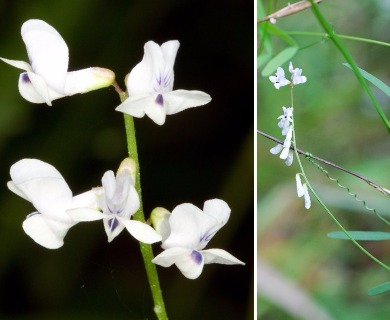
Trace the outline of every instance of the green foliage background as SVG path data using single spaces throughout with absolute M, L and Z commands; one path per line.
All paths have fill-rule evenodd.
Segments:
M 390 316 L 388 294 L 374 297 L 367 296 L 367 290 L 389 279 L 388 273 L 366 257 L 348 241 L 341 241 L 327 238 L 327 232 L 338 230 L 315 201 L 308 212 L 304 207 L 303 200 L 296 197 L 295 175 L 298 171 L 296 160 L 292 167 L 286 167 L 283 161 L 269 153 L 269 149 L 276 144 L 258 135 L 258 256 L 263 259 L 306 292 L 335 319 L 384 319 Z M 308 83 L 294 87 L 294 116 L 298 147 L 313 154 L 368 177 L 385 188 L 390 187 L 389 160 L 390 141 L 389 135 L 368 98 L 359 85 L 353 73 L 341 64 L 345 61 L 332 43 L 324 38 L 291 35 L 299 45 L 299 50 L 292 60 L 294 67 L 302 68 Z M 388 30 L 390 23 L 389 14 L 390 6 L 384 1 L 338 1 L 326 0 L 318 7 L 337 33 L 390 42 Z M 368 212 L 342 189 L 338 187 L 307 161 L 303 160 L 308 176 L 315 189 L 348 230 L 365 230 L 388 231 L 385 225 Z M 282 138 L 276 119 L 282 112 L 282 106 L 290 106 L 290 93 L 288 88 L 275 89 L 270 81 L 260 75 L 261 67 L 258 72 L 258 89 L 257 114 L 258 128 L 278 138 Z M 386 83 L 390 83 L 389 47 L 354 42 L 343 40 L 358 65 Z M 337 178 L 385 216 L 389 216 L 389 199 L 363 182 L 326 166 L 332 176 Z M 278 20 L 276 26 L 286 32 L 297 31 L 324 32 L 309 9 L 298 14 Z M 258 309 L 260 319 L 292 319 L 293 317 L 281 310 L 260 291 Z M 368 250 L 388 264 L 390 250 L 387 242 L 362 243 Z M 376 89 L 372 89 L 386 114 L 390 115 L 389 98 Z M 273 45 L 274 55 L 286 48 L 287 44 L 274 37 Z M 287 1 L 274 1 L 276 8 L 287 6 Z M 281 67 L 288 70 L 288 62 Z M 258 281 L 272 281 L 269 279 L 258 279 Z M 267 8 L 268 1 L 261 1 Z
M 38 1 L 0 1 L 0 57 L 27 61 L 27 54 L 19 32 L 22 23 L 31 18 L 43 19 L 57 29 L 68 44 L 70 55 L 69 70 L 75 70 L 91 66 L 100 66 L 115 70 L 118 82 L 124 89 L 123 78 L 142 59 L 144 43 L 151 39 L 159 43 L 176 38 L 181 44 L 175 64 L 175 88 L 206 91 L 214 98 L 209 105 L 168 117 L 165 125 L 161 128 L 147 118 L 135 119 L 140 160 L 144 207 L 147 216 L 154 207 L 161 206 L 171 210 L 180 203 L 189 202 L 202 207 L 205 200 L 217 197 L 224 199 L 232 208 L 230 222 L 211 240 L 210 247 L 223 248 L 245 262 L 246 267 L 215 265 L 208 265 L 197 281 L 186 280 L 175 268 L 158 268 L 168 314 L 173 319 L 253 319 L 253 313 L 253 23 L 253 3 L 249 1 L 225 1 L 221 3 L 205 1 L 102 1 L 84 0 L 57 1 L 42 0 Z M 127 153 L 123 115 L 114 111 L 120 100 L 112 87 L 55 101 L 53 107 L 31 104 L 21 98 L 17 90 L 18 70 L 1 62 L 0 70 L 0 318 L 41 319 L 150 319 L 154 318 L 150 293 L 137 242 L 124 232 L 109 245 L 101 222 L 80 224 L 70 230 L 61 249 L 51 251 L 36 244 L 22 231 L 21 222 L 34 208 L 28 203 L 6 189 L 10 165 L 23 158 L 38 158 L 55 166 L 63 174 L 75 195 L 99 184 L 104 171 L 116 169 Z M 154 252 L 160 252 L 157 244 Z

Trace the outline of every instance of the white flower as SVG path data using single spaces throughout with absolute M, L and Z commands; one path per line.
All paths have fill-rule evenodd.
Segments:
M 165 124 L 165 116 L 177 113 L 186 109 L 203 105 L 211 101 L 210 95 L 200 91 L 173 90 L 174 74 L 173 68 L 179 44 L 178 40 L 173 40 L 164 43 L 160 46 L 152 41 L 147 42 L 144 47 L 144 55 L 143 60 L 134 67 L 126 79 L 126 84 L 129 97 L 115 110 L 140 118 L 147 114 L 153 121 L 159 125 Z
M 309 209 L 311 205 L 311 201 L 310 197 L 306 183 L 302 184 L 300 177 L 300 174 L 296 174 L 296 179 L 297 193 L 298 197 L 304 197 L 305 204 L 305 208 L 308 209 Z
M 287 166 L 291 165 L 293 161 L 293 152 L 290 148 L 292 143 L 291 138 L 292 140 L 293 128 L 292 129 L 293 121 L 293 107 L 287 108 L 283 106 L 283 115 L 279 116 L 280 122 L 279 120 L 278 125 L 282 130 L 282 135 L 286 136 L 285 140 L 283 144 L 279 144 L 274 147 L 270 149 L 270 153 L 275 154 L 275 155 L 280 153 L 280 158 L 284 160 Z
M 274 83 L 275 88 L 278 89 L 283 86 L 290 84 L 290 81 L 285 78 L 285 74 L 284 70 L 280 67 L 278 67 L 275 76 L 270 76 L 269 79 L 272 83 Z
M 84 69 L 78 71 L 68 72 L 68 63 L 69 57 L 68 48 L 65 42 L 61 36 L 52 26 L 41 20 L 32 19 L 27 21 L 22 25 L 21 34 L 26 46 L 30 64 L 23 61 L 19 61 L 0 58 L 3 61 L 15 67 L 26 71 L 21 74 L 19 78 L 19 91 L 23 98 L 33 103 L 45 103 L 51 106 L 52 101 L 59 98 L 98 89 L 104 87 L 110 86 L 114 81 L 115 75 L 111 70 L 95 67 Z
M 275 155 L 280 153 L 280 158 L 283 160 L 285 160 L 285 164 L 290 167 L 293 162 L 293 151 L 289 148 L 291 147 L 285 148 L 284 145 L 279 144 L 274 147 L 270 149 L 270 153 L 271 153 Z
M 153 228 L 146 224 L 139 221 L 130 220 L 131 216 L 139 209 L 140 205 L 139 197 L 134 185 L 135 164 L 133 160 L 128 158 L 123 161 L 118 170 L 116 177 L 112 171 L 108 171 L 103 175 L 102 182 L 102 191 L 100 195 L 100 207 L 103 212 L 96 209 L 88 208 L 79 208 L 66 211 L 74 220 L 79 222 L 84 221 L 93 221 L 103 219 L 104 226 L 108 239 L 109 243 L 126 227 L 130 234 L 138 240 L 147 243 L 153 243 L 161 240 L 161 236 L 157 234 Z
M 177 206 L 170 215 L 163 214 L 168 220 L 168 224 L 164 225 L 170 230 L 163 230 L 163 234 L 168 235 L 163 237 L 162 246 L 165 250 L 151 261 L 163 267 L 168 267 L 175 263 L 184 276 L 190 279 L 196 279 L 201 274 L 204 264 L 216 263 L 225 264 L 245 264 L 225 251 L 220 249 L 213 249 L 203 250 L 210 240 L 221 227 L 225 225 L 230 215 L 230 209 L 224 201 L 217 199 L 205 201 L 203 211 L 191 204 L 187 203 Z M 160 222 L 160 230 L 165 226 Z
M 94 191 L 89 191 L 73 197 L 71 190 L 59 172 L 51 165 L 36 159 L 23 159 L 11 166 L 10 173 L 12 181 L 9 181 L 7 185 L 10 190 L 33 204 L 37 211 L 29 214 L 23 224 L 23 229 L 34 241 L 43 246 L 50 249 L 56 249 L 63 245 L 63 240 L 66 234 L 71 227 L 77 223 L 66 213 L 66 209 L 81 207 L 88 207 L 92 208 L 97 207 L 98 204 L 96 195 Z
M 303 70 L 298 68 L 294 69 L 291 61 L 289 65 L 289 70 L 292 75 L 292 81 L 294 85 L 304 83 L 308 80 L 307 79 L 306 77 L 301 75 L 302 71 Z
M 286 135 L 293 121 L 292 117 L 293 115 L 293 108 L 291 107 L 287 108 L 283 106 L 283 115 L 282 115 L 277 118 L 281 120 L 278 123 L 279 128 L 283 129 L 282 130 L 282 135 Z

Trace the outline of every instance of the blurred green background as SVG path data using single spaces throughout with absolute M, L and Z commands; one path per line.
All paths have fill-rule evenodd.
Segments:
M 178 38 L 181 44 L 176 60 L 174 89 L 203 90 L 213 97 L 211 104 L 168 117 L 165 126 L 157 126 L 147 117 L 135 120 L 140 161 L 144 208 L 147 216 L 154 207 L 161 206 L 171 210 L 178 204 L 189 202 L 201 207 L 206 200 L 218 197 L 224 199 L 233 210 L 229 222 L 211 241 L 208 248 L 223 248 L 244 262 L 246 266 L 207 265 L 197 281 L 185 279 L 176 268 L 158 268 L 168 313 L 171 319 L 253 319 L 253 202 L 253 1 L 247 1 L 131 1 L 101 1 L 83 0 L 59 1 L 0 1 L 0 57 L 27 61 L 26 49 L 20 35 L 20 28 L 23 22 L 31 18 L 39 18 L 54 26 L 67 42 L 70 54 L 69 71 L 92 66 L 106 67 L 114 71 L 121 88 L 125 75 L 142 59 L 144 43 L 151 39 L 159 43 Z M 30 104 L 19 96 L 17 84 L 20 71 L 2 62 L 0 68 L 0 247 L 0 319 L 153 319 L 152 300 L 137 242 L 124 232 L 109 245 L 101 222 L 80 224 L 71 229 L 65 239 L 65 245 L 57 250 L 48 250 L 36 244 L 21 229 L 26 215 L 33 211 L 31 204 L 13 194 L 6 188 L 10 165 L 23 158 L 38 158 L 55 166 L 63 174 L 75 195 L 99 184 L 104 171 L 115 170 L 127 155 L 123 115 L 114 111 L 120 100 L 112 87 L 55 101 L 53 107 Z M 153 250 L 160 252 L 158 243 Z
M 259 292 L 258 311 L 259 319 L 305 319 L 301 316 L 295 315 L 280 305 L 283 301 L 294 305 L 301 313 L 316 305 L 315 317 L 307 319 L 390 319 L 389 293 L 370 298 L 366 290 L 389 280 L 389 273 L 370 260 L 348 241 L 335 240 L 327 238 L 327 233 L 338 229 L 313 198 L 311 210 L 305 210 L 303 199 L 296 197 L 295 175 L 299 170 L 296 159 L 291 167 L 287 167 L 283 161 L 268 152 L 275 143 L 259 135 L 257 156 L 258 202 L 258 288 Z M 388 189 L 390 185 L 389 135 L 366 94 L 361 88 L 352 72 L 341 64 L 345 61 L 332 42 L 320 37 L 292 36 L 299 44 L 300 50 L 292 60 L 294 67 L 302 68 L 308 82 L 294 87 L 294 113 L 298 147 L 322 158 L 326 159 L 365 176 Z M 318 7 L 337 33 L 390 42 L 390 1 L 346 1 L 324 0 Z M 302 159 L 308 178 L 319 195 L 348 230 L 365 230 L 388 231 L 387 227 L 307 161 Z M 277 118 L 282 112 L 282 106 L 290 107 L 290 89 L 286 87 L 276 90 L 268 78 L 260 76 L 263 67 L 258 70 L 257 128 L 282 140 Z M 343 40 L 358 65 L 390 85 L 390 48 Z M 389 196 L 384 195 L 370 187 L 364 182 L 326 166 L 330 174 L 367 201 L 368 206 L 375 208 L 389 218 Z M 324 32 L 310 10 L 278 20 L 276 26 L 286 32 L 297 31 Z M 389 265 L 390 248 L 387 242 L 361 243 L 376 256 Z M 377 89 L 372 89 L 388 117 L 390 117 L 389 98 Z M 275 36 L 273 42 L 274 56 L 288 46 Z M 288 1 L 271 1 L 275 9 L 286 7 Z M 297 299 L 302 292 L 307 297 L 306 303 L 300 305 Z M 282 66 L 288 75 L 288 62 Z M 269 1 L 258 1 L 267 7 Z M 272 296 L 272 289 L 278 293 Z

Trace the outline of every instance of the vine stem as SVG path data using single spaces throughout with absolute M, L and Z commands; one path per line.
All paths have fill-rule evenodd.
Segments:
M 139 242 L 141 252 L 143 259 L 153 299 L 154 303 L 154 311 L 158 320 L 167 320 L 168 318 L 166 311 L 158 276 L 156 266 L 155 264 L 151 262 L 154 257 L 152 246 L 149 244 Z M 143 206 L 141 190 L 140 175 L 140 168 L 137 147 L 134 120 L 132 116 L 125 114 L 124 118 L 126 134 L 128 153 L 130 158 L 134 160 L 136 164 L 136 176 L 135 187 L 139 196 L 140 202 L 140 209 L 133 215 L 133 219 L 145 223 L 145 218 L 143 210 Z M 115 82 L 114 88 L 118 93 L 122 102 L 128 97 L 126 93 L 122 91 Z

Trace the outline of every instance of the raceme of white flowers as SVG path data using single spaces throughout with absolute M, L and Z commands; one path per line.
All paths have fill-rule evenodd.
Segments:
M 154 227 L 131 218 L 140 209 L 140 197 L 135 187 L 136 165 L 134 159 L 126 158 L 121 164 L 116 174 L 111 170 L 104 173 L 101 186 L 75 196 L 58 170 L 48 163 L 35 159 L 22 159 L 11 166 L 10 172 L 11 180 L 7 185 L 9 189 L 32 204 L 37 210 L 27 216 L 23 224 L 23 228 L 27 235 L 40 245 L 49 249 L 56 249 L 62 246 L 68 230 L 79 222 L 102 220 L 109 243 L 125 229 L 137 240 L 149 244 L 162 241 L 163 252 L 151 261 L 165 267 L 175 264 L 187 278 L 194 279 L 201 274 L 204 264 L 214 263 L 227 264 L 245 264 L 222 249 L 204 249 L 207 244 L 217 231 L 227 222 L 230 215 L 230 209 L 224 201 L 217 199 L 206 201 L 202 210 L 189 203 L 179 205 L 171 213 L 162 208 L 156 208 L 150 216 Z M 25 43 L 30 63 L 2 58 L 1 60 L 24 71 L 19 78 L 19 93 L 29 102 L 51 105 L 53 100 L 78 93 L 83 93 L 115 84 L 115 74 L 110 70 L 98 67 L 68 72 L 68 47 L 59 33 L 52 26 L 41 20 L 33 19 L 25 22 L 21 30 L 22 38 Z M 158 125 L 165 124 L 166 115 L 174 114 L 186 109 L 203 105 L 211 101 L 210 95 L 200 91 L 173 90 L 174 75 L 173 68 L 179 45 L 177 40 L 166 42 L 160 46 L 152 41 L 145 43 L 143 60 L 133 68 L 126 80 L 128 98 L 115 109 L 136 117 L 142 117 L 146 114 Z M 289 120 L 282 119 L 279 126 L 285 131 L 289 125 Z M 293 72 L 300 76 L 300 68 Z
M 287 166 L 291 165 L 293 161 L 293 152 L 291 149 L 294 122 L 293 119 L 293 107 L 287 108 L 283 105 L 283 114 L 277 118 L 279 119 L 278 125 L 282 130 L 282 135 L 286 137 L 283 144 L 279 144 L 269 150 L 273 154 L 280 154 L 280 158 L 284 160 Z M 270 76 L 269 79 L 274 85 L 276 89 L 289 84 L 293 87 L 295 85 L 307 82 L 307 77 L 302 76 L 302 69 L 294 68 L 291 61 L 289 64 L 289 71 L 291 74 L 291 81 L 286 79 L 284 70 L 280 67 L 278 67 L 275 76 Z M 296 184 L 298 197 L 304 197 L 305 204 L 305 208 L 309 209 L 311 205 L 311 201 L 307 186 L 307 184 L 301 182 L 300 174 L 296 174 Z
M 270 76 L 269 79 L 274 85 L 276 89 L 278 89 L 283 86 L 290 84 L 295 85 L 299 84 L 304 83 L 308 80 L 307 79 L 306 77 L 301 75 L 302 73 L 302 69 L 297 68 L 293 68 L 292 62 L 290 62 L 289 67 L 289 71 L 291 74 L 291 81 L 286 79 L 284 70 L 280 67 L 278 67 L 275 76 Z
M 286 136 L 285 140 L 283 144 L 279 144 L 269 150 L 273 154 L 280 154 L 280 158 L 284 160 L 287 166 L 291 165 L 293 161 L 293 151 L 290 149 L 293 129 L 292 127 L 293 123 L 293 117 L 292 119 L 293 111 L 292 107 L 287 108 L 283 106 L 283 115 L 279 116 L 280 122 L 279 120 L 278 125 L 282 130 L 282 135 Z
M 205 202 L 202 210 L 190 203 L 186 203 L 179 205 L 170 213 L 166 210 L 162 208 L 158 208 L 153 211 L 151 218 L 155 227 L 160 233 L 162 237 L 162 248 L 166 249 L 151 261 L 163 267 L 168 267 L 175 264 L 185 277 L 192 279 L 198 278 L 202 271 L 205 264 L 217 263 L 222 264 L 239 264 L 244 265 L 244 263 L 225 251 L 220 249 L 204 249 L 216 232 L 225 225 L 229 218 L 231 210 L 225 201 L 218 199 L 213 199 Z
M 166 42 L 160 46 L 152 41 L 147 42 L 144 47 L 144 56 L 141 62 L 135 66 L 127 77 L 126 84 L 129 97 L 115 109 L 138 118 L 148 115 L 156 124 L 161 125 L 165 123 L 166 115 L 174 114 L 189 108 L 200 106 L 206 104 L 211 101 L 211 97 L 207 94 L 201 91 L 173 90 L 174 76 L 173 68 L 176 56 L 179 46 L 179 41 L 174 40 Z
M 19 76 L 19 91 L 23 98 L 32 103 L 45 103 L 51 107 L 53 100 L 79 93 L 84 93 L 112 85 L 115 79 L 115 74 L 110 70 L 97 67 L 93 67 L 72 72 L 68 72 L 68 63 L 69 57 L 68 48 L 65 42 L 59 33 L 52 26 L 41 20 L 34 19 L 26 21 L 22 26 L 21 31 L 22 38 L 25 43 L 30 63 L 2 58 L 0 59 L 13 66 L 26 71 Z

